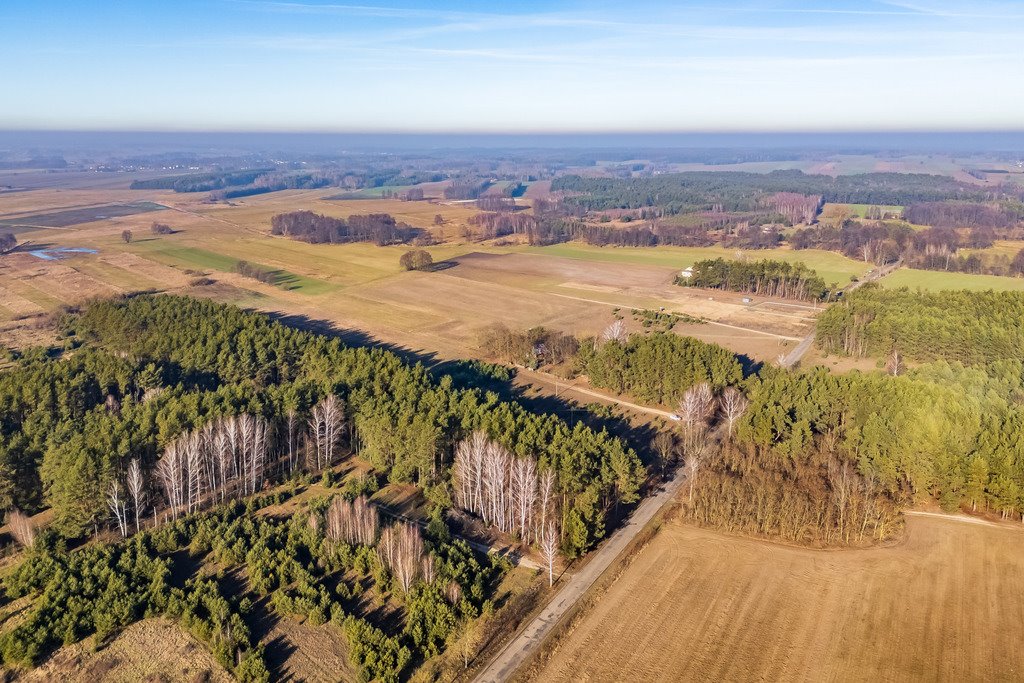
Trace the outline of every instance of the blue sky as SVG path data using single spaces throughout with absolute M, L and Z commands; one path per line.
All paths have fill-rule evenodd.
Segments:
M 1024 2 L 929 0 L 882 2 L 741 2 L 720 6 L 712 2 L 428 2 L 395 4 L 242 0 L 119 2 L 2 0 L 0 12 L 0 129 L 38 129 L 334 131 L 675 131 L 1024 129 Z

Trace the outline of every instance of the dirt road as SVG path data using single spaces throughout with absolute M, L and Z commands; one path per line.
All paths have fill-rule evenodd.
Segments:
M 479 683 L 503 682 L 509 679 L 516 670 L 533 656 L 534 651 L 573 605 L 579 600 L 661 508 L 673 499 L 685 480 L 685 476 L 681 468 L 675 476 L 661 490 L 645 499 L 636 509 L 627 523 L 616 531 L 594 554 L 587 565 L 568 580 L 544 609 L 511 641 L 499 653 L 475 680 Z
M 643 414 L 669 419 L 674 419 L 671 412 L 626 401 L 614 395 L 596 391 L 576 384 L 574 382 L 562 379 L 552 374 L 529 369 L 516 364 L 516 371 L 518 376 L 536 386 L 553 389 L 556 396 L 562 396 L 568 394 L 575 394 L 595 398 L 621 406 Z
M 806 337 L 788 354 L 781 359 L 780 366 L 787 369 L 791 368 L 799 362 L 812 345 L 815 338 L 815 332 L 813 329 L 810 334 Z M 875 281 L 899 268 L 902 264 L 902 260 L 876 269 L 863 278 L 857 280 L 846 287 L 843 291 L 847 293 L 851 292 L 855 290 L 868 282 Z

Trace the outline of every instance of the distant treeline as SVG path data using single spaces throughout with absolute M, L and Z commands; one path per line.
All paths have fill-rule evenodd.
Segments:
M 252 184 L 261 175 L 267 173 L 270 169 L 259 169 L 239 171 L 202 173 L 172 176 L 143 180 L 136 180 L 131 183 L 130 189 L 141 190 L 172 190 L 180 193 L 213 191 L 228 187 Z
M 399 168 L 374 170 L 349 170 L 326 165 L 321 169 L 311 172 L 265 168 L 183 174 L 133 181 L 129 188 L 140 190 L 172 190 L 179 193 L 198 192 L 215 192 L 213 199 L 228 199 L 288 189 L 315 189 L 333 186 L 346 187 L 351 189 L 370 188 L 392 185 L 413 185 L 425 182 L 436 182 L 444 179 L 444 174 L 408 171 Z
M 960 199 L 980 201 L 988 198 L 988 192 L 945 176 L 920 174 L 876 173 L 840 176 L 810 175 L 794 170 L 763 173 L 699 171 L 626 179 L 572 176 L 562 176 L 553 181 L 552 190 L 566 193 L 568 201 L 589 210 L 632 209 L 657 206 L 669 214 L 705 210 L 718 206 L 727 211 L 749 211 L 757 209 L 766 196 L 778 193 L 797 193 L 821 198 L 825 202 L 854 203 L 887 205 Z
M 1024 205 L 1020 202 L 1003 202 L 998 204 L 959 201 L 933 202 L 911 204 L 904 209 L 904 218 L 911 223 L 943 228 L 1006 228 L 1014 226 L 1024 218 Z
M 443 193 L 445 198 L 451 200 L 463 200 L 478 199 L 491 185 L 491 180 L 473 179 L 460 179 L 455 181 L 444 189 Z
M 67 168 L 67 161 L 61 156 L 55 155 L 53 156 L 38 156 L 22 159 L 4 159 L 0 160 L 0 170 L 33 169 L 60 169 Z
M 997 275 L 1024 275 L 1024 248 L 1013 259 L 1005 255 L 991 254 L 983 256 L 977 253 L 962 255 L 957 252 L 962 248 L 984 249 L 992 246 L 998 235 L 991 227 L 976 227 L 966 231 L 957 231 L 950 228 L 932 228 L 916 231 L 908 224 L 901 222 L 868 222 L 848 220 L 841 226 L 817 225 L 793 231 L 787 240 L 795 250 L 814 248 L 839 252 L 851 258 L 882 265 L 902 259 L 905 266 L 922 269 Z
M 834 286 L 830 288 L 818 274 L 801 262 L 794 263 L 772 260 L 740 261 L 718 258 L 695 262 L 690 277 L 677 277 L 677 284 L 689 286 L 717 289 L 775 297 L 814 301 L 826 300 L 832 296 Z
M 1010 358 L 1024 358 L 1024 292 L 914 291 L 904 288 L 893 290 L 867 285 L 848 295 L 839 303 L 828 308 L 817 320 L 816 342 L 825 352 L 862 356 L 884 356 L 895 350 L 906 358 L 923 361 L 943 360 L 971 365 L 982 365 Z
M 398 223 L 391 215 L 383 213 L 363 215 L 353 215 L 345 219 L 326 216 L 309 211 L 296 211 L 276 215 L 272 218 L 271 225 L 272 234 L 285 236 L 312 243 L 329 243 L 372 242 L 380 246 L 407 242 L 420 233 L 418 229 L 403 223 Z

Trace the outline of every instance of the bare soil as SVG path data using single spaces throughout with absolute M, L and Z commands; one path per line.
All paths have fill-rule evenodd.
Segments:
M 918 681 L 1019 680 L 1024 673 L 1024 656 L 1016 626 L 1024 620 L 1024 532 L 1014 528 L 964 523 L 956 518 L 909 516 L 905 539 L 897 546 L 864 550 L 822 551 L 794 548 L 702 530 L 677 523 L 668 524 L 638 556 L 598 604 L 564 637 L 549 660 L 531 678 L 538 681 L 825 680 Z

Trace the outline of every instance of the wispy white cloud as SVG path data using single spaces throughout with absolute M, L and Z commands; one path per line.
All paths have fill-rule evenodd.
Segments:
M 942 18 L 965 19 L 999 20 L 1003 21 L 1024 19 L 1024 15 L 1019 4 L 997 3 L 987 3 L 980 0 L 973 2 L 922 2 L 907 0 L 880 0 L 885 4 L 915 14 Z

